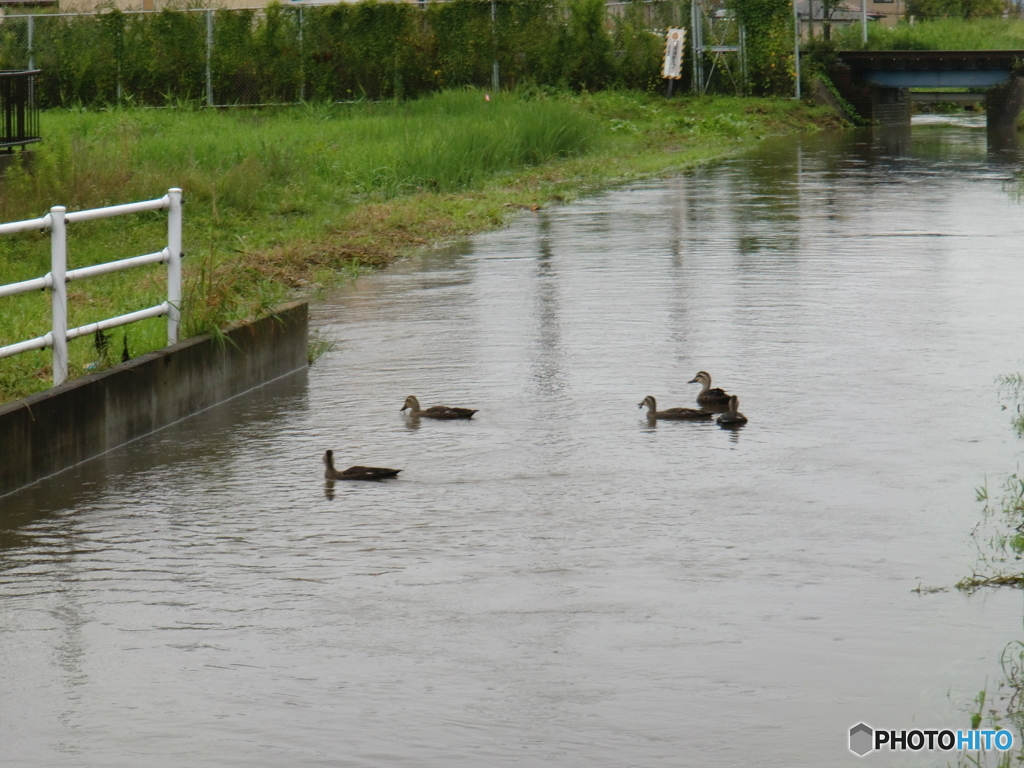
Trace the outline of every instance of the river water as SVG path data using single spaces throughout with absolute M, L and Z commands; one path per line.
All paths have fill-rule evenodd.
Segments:
M 1018 155 L 988 149 L 984 129 L 970 122 L 887 134 L 829 134 L 772 142 L 757 152 L 674 178 L 616 190 L 561 207 L 524 214 L 513 226 L 371 275 L 315 304 L 312 323 L 337 343 L 316 365 L 0 501 L 0 741 L 5 768 L 28 766 L 822 766 L 850 762 L 846 730 L 861 720 L 879 728 L 967 728 L 974 696 L 1000 681 L 999 653 L 1022 634 L 1022 595 L 1012 589 L 964 595 L 950 587 L 976 565 L 970 533 L 982 515 L 975 489 L 1015 471 L 1022 450 L 994 378 L 1022 370 L 1021 206 L 1015 198 Z M 693 406 L 698 386 L 686 382 L 702 369 L 739 398 L 750 424 L 735 433 L 709 423 L 648 423 L 636 404 L 653 394 L 661 407 Z M 400 479 L 382 484 L 324 483 L 320 459 L 329 447 L 343 466 L 358 463 L 403 468 Z M 408 422 L 398 410 L 409 393 L 422 401 L 480 408 L 472 422 Z M 945 765 L 946 755 L 870 755 L 875 765 Z

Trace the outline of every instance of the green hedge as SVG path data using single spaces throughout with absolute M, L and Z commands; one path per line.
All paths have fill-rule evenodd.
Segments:
M 601 0 L 496 0 L 494 22 L 490 0 L 463 0 L 425 5 L 368 0 L 355 4 L 300 7 L 269 6 L 265 11 L 215 10 L 210 73 L 215 104 L 416 97 L 439 89 L 461 86 L 490 87 L 493 61 L 498 61 L 502 87 L 532 85 L 594 90 L 610 87 L 649 89 L 659 86 L 664 27 L 674 19 L 689 19 L 689 0 L 663 0 L 654 3 L 630 2 L 609 14 Z M 37 95 L 40 107 L 99 106 L 120 103 L 155 105 L 207 99 L 207 13 L 175 9 L 138 15 L 112 10 L 93 16 L 34 16 L 34 63 L 43 73 Z M 7 18 L 0 29 L 0 69 L 18 69 L 27 66 L 27 19 Z

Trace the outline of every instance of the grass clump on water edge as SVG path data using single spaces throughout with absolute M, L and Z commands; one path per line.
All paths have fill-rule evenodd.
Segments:
M 321 104 L 258 110 L 219 111 L 183 108 L 165 110 L 53 111 L 42 114 L 43 141 L 31 152 L 31 162 L 9 166 L 0 184 L 0 222 L 34 218 L 56 203 L 77 210 L 159 197 L 172 185 L 184 188 L 184 337 L 213 331 L 228 322 L 258 315 L 292 295 L 308 293 L 438 241 L 502 225 L 515 211 L 569 198 L 614 182 L 672 171 L 748 146 L 763 136 L 837 122 L 824 111 L 787 101 L 701 97 L 668 102 L 651 95 L 614 92 L 577 95 L 534 90 L 490 96 L 477 90 L 449 91 L 415 102 Z M 166 242 L 166 213 L 156 212 L 69 225 L 68 269 L 159 250 Z M 157 265 L 68 284 L 70 328 L 158 303 L 166 297 L 166 269 Z M 49 237 L 34 232 L 0 238 L 0 284 L 38 277 L 49 271 Z M 47 294 L 0 299 L 0 345 L 46 334 L 50 320 Z M 0 401 L 14 399 L 50 386 L 48 349 L 0 360 Z M 158 318 L 111 331 L 111 349 L 135 356 L 165 345 L 165 320 Z M 69 343 L 71 378 L 121 360 L 84 338 Z

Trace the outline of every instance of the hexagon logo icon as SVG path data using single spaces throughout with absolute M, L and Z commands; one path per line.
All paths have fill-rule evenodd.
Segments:
M 873 729 L 862 722 L 850 728 L 849 735 L 849 750 L 858 756 L 863 757 L 873 750 Z

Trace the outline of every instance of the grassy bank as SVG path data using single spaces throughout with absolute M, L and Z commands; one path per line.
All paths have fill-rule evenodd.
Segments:
M 918 20 L 914 25 L 903 22 L 893 27 L 887 27 L 876 24 L 869 25 L 868 50 L 1015 50 L 1024 49 L 1024 20 L 995 18 L 963 19 L 948 18 L 922 21 Z M 861 40 L 861 28 L 859 24 L 852 24 L 834 31 L 833 39 L 838 49 L 859 49 L 863 47 Z
M 716 98 L 666 100 L 631 92 L 576 96 L 527 93 L 486 98 L 484 92 L 460 90 L 409 103 L 307 106 L 268 111 L 138 110 L 44 113 L 42 128 L 44 138 L 29 164 L 9 168 L 0 186 L 0 221 L 37 217 L 58 202 L 73 210 L 157 197 L 173 185 L 185 189 L 186 297 L 183 308 L 185 332 L 190 336 L 260 311 L 294 293 L 309 293 L 365 268 L 379 266 L 429 244 L 504 224 L 517 210 L 567 200 L 599 187 L 653 174 L 668 173 L 747 147 L 765 136 L 836 124 L 831 114 L 790 101 Z M 160 302 L 164 295 L 165 273 L 158 266 L 69 284 L 69 321 L 72 327 Z M 148 214 L 75 224 L 69 228 L 69 269 L 158 249 L 165 236 L 165 216 Z M 126 343 L 131 357 L 164 345 L 164 322 L 159 318 L 114 331 L 109 351 L 102 355 L 88 337 L 69 344 L 72 377 L 117 362 Z M 49 238 L 36 232 L 0 238 L 0 284 L 33 278 L 49 271 Z M 44 334 L 50 321 L 46 294 L 0 299 L 0 345 Z M 48 350 L 0 360 L 0 400 L 10 400 L 50 386 Z

